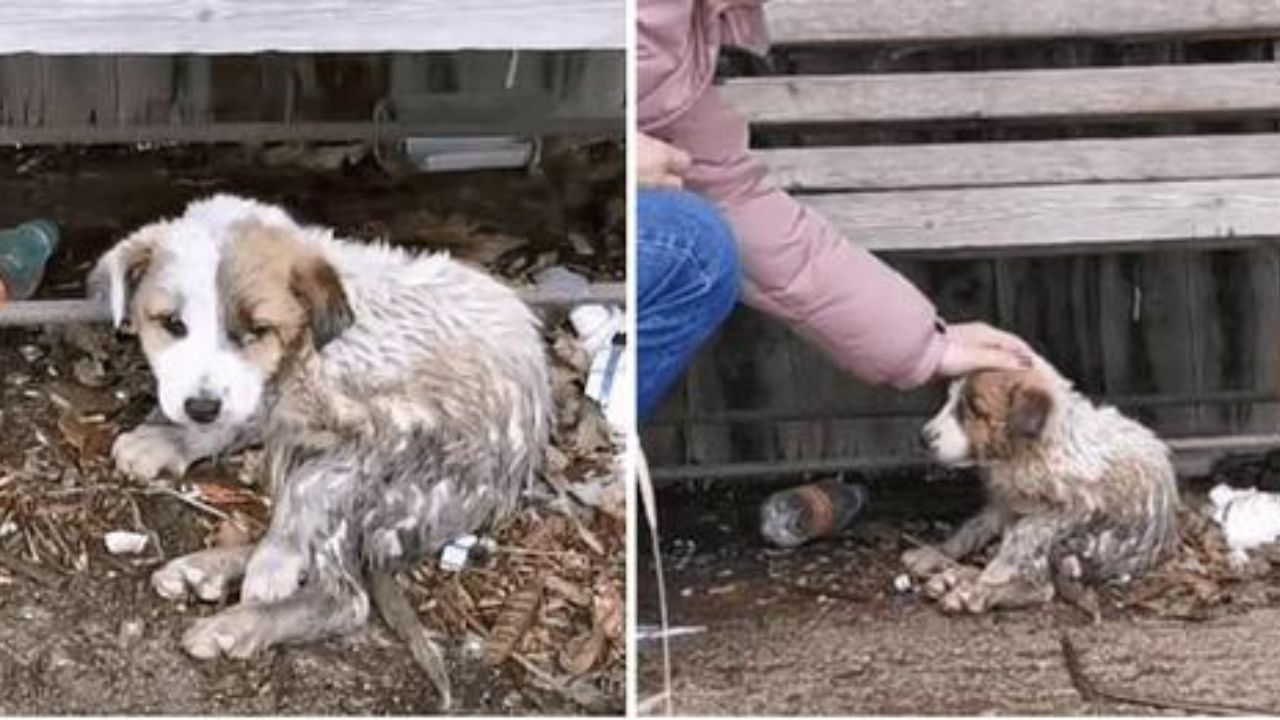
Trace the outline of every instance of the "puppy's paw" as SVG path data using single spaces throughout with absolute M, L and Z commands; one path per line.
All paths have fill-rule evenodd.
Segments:
M 954 561 L 949 558 L 933 546 L 925 546 L 904 552 L 901 558 L 903 565 L 910 574 L 918 579 L 926 579 L 953 565 Z
M 984 612 L 990 607 L 994 588 L 976 579 L 960 582 L 942 597 L 940 604 L 943 610 L 950 613 L 961 613 L 966 612 L 976 614 Z
M 245 579 L 241 589 L 241 600 L 247 602 L 272 602 L 282 600 L 294 594 L 301 585 L 309 565 L 307 557 L 300 552 L 275 543 L 263 542 L 254 552 L 245 571 Z
M 176 477 L 183 475 L 190 463 L 183 448 L 181 430 L 171 426 L 151 424 L 143 424 L 131 431 L 120 435 L 113 444 L 112 455 L 116 468 L 124 474 L 136 480 L 147 481 L 153 480 L 166 473 Z
M 924 592 L 926 596 L 934 600 L 938 600 L 942 598 L 959 585 L 975 581 L 980 574 L 980 570 L 972 566 L 957 564 L 952 565 L 933 575 L 924 585 Z
M 271 635 L 269 619 L 256 608 L 241 604 L 211 617 L 199 620 L 183 635 L 182 644 L 185 651 L 194 658 L 205 660 L 214 659 L 222 655 L 236 659 L 246 659 L 269 647 Z
M 184 599 L 190 592 L 204 602 L 215 602 L 223 600 L 228 594 L 233 583 L 243 576 L 250 549 L 246 547 L 230 547 L 209 549 L 174 559 L 153 573 L 151 579 L 152 588 L 162 597 L 172 600 Z

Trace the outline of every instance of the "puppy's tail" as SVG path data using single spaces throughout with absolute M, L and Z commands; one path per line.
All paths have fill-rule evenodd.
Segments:
M 407 645 L 414 660 L 425 673 L 440 697 L 440 709 L 447 712 L 451 705 L 451 685 L 444 658 L 436 644 L 431 640 L 394 574 L 374 570 L 369 573 L 370 593 L 380 615 L 397 637 Z

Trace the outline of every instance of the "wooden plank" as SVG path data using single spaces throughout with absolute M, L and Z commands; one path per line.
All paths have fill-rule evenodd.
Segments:
M 1039 120 L 1072 121 L 1150 117 L 1164 115 L 1190 116 L 1280 114 L 1280 70 L 1272 63 L 1246 62 L 1196 65 L 857 75 L 796 75 L 737 79 L 725 84 L 721 91 L 749 120 L 757 124 L 803 124 L 912 121 Z
M 317 51 L 344 52 L 392 50 L 549 49 L 623 48 L 626 33 L 624 0 L 472 0 L 462 3 L 451 0 L 383 0 L 373 3 L 356 0 L 224 0 L 194 3 L 183 0 L 129 0 L 113 2 L 94 0 L 7 0 L 0 29 L 0 53 L 34 52 L 52 54 L 119 53 L 250 53 L 270 50 L 293 52 Z
M 964 143 L 853 147 L 811 147 L 759 150 L 758 155 L 770 168 L 774 179 L 789 190 L 808 191 L 909 189 L 1129 181 L 1145 181 L 1280 177 L 1280 134 L 1263 134 L 1010 142 Z
M 1176 2 L 1152 2 L 1148 0 L 1081 0 L 1038 2 L 1019 0 L 797 0 L 773 0 L 765 5 L 773 42 L 780 44 L 969 42 L 1059 38 L 1165 36 L 1222 37 L 1256 37 L 1280 33 L 1280 5 L 1272 0 L 1180 0 Z
M 1236 180 L 905 191 L 804 196 L 802 200 L 833 222 L 841 232 L 873 251 L 889 252 L 953 253 L 974 250 L 1055 252 L 1130 248 L 1165 243 L 1210 243 L 1221 245 L 1280 236 L 1280 179 Z

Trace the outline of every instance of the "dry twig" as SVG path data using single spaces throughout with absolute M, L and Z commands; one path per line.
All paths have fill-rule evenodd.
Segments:
M 1066 668 L 1074 687 L 1086 702 L 1095 702 L 1101 700 L 1124 704 L 1176 710 L 1198 715 L 1243 716 L 1269 716 L 1280 715 L 1280 710 L 1185 700 L 1158 697 L 1136 692 L 1099 687 L 1085 675 L 1079 652 L 1067 634 L 1060 635 L 1060 644 Z

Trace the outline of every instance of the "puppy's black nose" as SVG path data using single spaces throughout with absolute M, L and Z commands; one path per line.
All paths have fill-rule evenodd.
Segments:
M 221 402 L 217 398 L 193 397 L 184 401 L 184 409 L 188 417 L 196 423 L 205 424 L 213 422 L 220 412 Z

